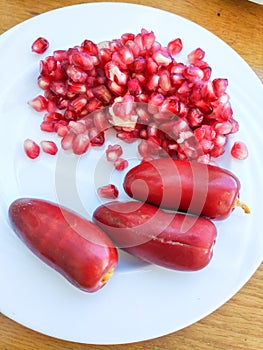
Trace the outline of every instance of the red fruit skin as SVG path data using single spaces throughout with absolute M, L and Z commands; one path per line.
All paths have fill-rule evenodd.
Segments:
M 169 269 L 185 271 L 194 271 L 199 270 L 208 265 L 213 255 L 213 247 L 215 243 L 217 234 L 216 226 L 210 220 L 203 217 L 192 216 L 181 213 L 168 213 L 159 208 L 146 203 L 132 201 L 126 202 L 113 201 L 97 208 L 93 214 L 93 221 L 104 230 L 119 248 L 143 260 Z
M 56 270 L 75 286 L 84 291 L 89 292 L 95 292 L 104 286 L 112 274 L 118 262 L 118 256 L 116 248 L 104 232 L 93 223 L 79 216 L 75 213 L 50 202 L 37 199 L 21 198 L 14 201 L 9 208 L 9 217 L 12 228 L 29 249 L 43 261 Z
M 165 208 L 203 216 L 213 219 L 222 220 L 229 216 L 235 206 L 235 201 L 239 198 L 240 183 L 236 176 L 229 171 L 219 167 L 198 162 L 183 160 L 174 160 L 170 158 L 162 158 L 144 162 L 133 168 L 127 173 L 124 179 L 124 189 L 130 197 L 156 205 Z

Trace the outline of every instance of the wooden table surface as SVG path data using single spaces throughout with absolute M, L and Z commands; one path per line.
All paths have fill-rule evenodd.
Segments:
M 246 285 L 230 300 L 216 311 L 200 321 L 178 332 L 149 341 L 120 345 L 108 345 L 107 349 L 122 350 L 157 350 L 161 349 L 172 350 L 201 349 L 256 350 L 263 349 L 263 303 L 262 292 L 263 268 L 262 264 Z M 244 0 L 172 0 L 138 0 L 129 2 L 160 8 L 178 14 L 199 24 L 212 32 L 222 39 L 242 56 L 259 77 L 263 81 L 263 6 Z M 0 314 L 0 350 L 30 350 L 34 349 L 45 350 L 73 350 L 101 350 L 107 346 L 78 344 L 51 338 L 28 329 Z M 74 4 L 88 2 L 88 1 L 61 0 L 51 1 L 44 0 L 40 1 L 32 0 L 0 0 L 0 34 L 6 31 L 17 24 L 27 19 L 52 9 Z

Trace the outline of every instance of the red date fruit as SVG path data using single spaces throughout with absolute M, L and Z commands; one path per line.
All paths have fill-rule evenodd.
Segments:
M 237 206 L 241 206 L 246 213 L 250 213 L 248 207 L 239 201 L 240 183 L 236 176 L 229 171 L 219 167 L 194 161 L 174 160 L 170 158 L 163 158 L 150 161 L 146 161 L 131 169 L 126 175 L 124 181 L 124 189 L 130 197 L 156 205 L 165 208 L 208 217 L 214 219 L 223 219 L 230 215 L 233 209 Z
M 98 207 L 94 212 L 93 217 L 94 222 L 104 230 L 119 248 L 145 261 L 164 267 L 176 270 L 189 271 L 194 271 L 204 268 L 211 260 L 213 253 L 213 247 L 216 241 L 217 231 L 215 226 L 210 220 L 203 217 L 198 217 L 180 213 L 168 213 L 157 207 L 149 204 L 134 201 L 124 202 L 114 201 Z
M 35 254 L 42 260 L 61 274 L 74 285 L 82 290 L 89 292 L 95 292 L 104 286 L 113 273 L 118 261 L 117 249 L 103 231 L 93 223 L 79 216 L 75 213 L 67 209 L 47 201 L 36 199 L 22 198 L 14 201 L 9 208 L 9 217 L 12 228 L 20 238 L 28 247 Z

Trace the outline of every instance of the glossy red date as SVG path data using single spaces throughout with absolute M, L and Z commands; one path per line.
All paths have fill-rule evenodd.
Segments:
M 93 223 L 79 216 L 75 213 L 59 206 L 53 203 L 42 200 L 25 198 L 21 198 L 13 202 L 9 208 L 9 217 L 12 228 L 24 243 L 42 260 L 60 273 L 75 286 L 87 292 L 94 292 L 103 287 L 111 276 L 118 262 L 118 258 L 117 249 L 103 231 Z
M 223 219 L 227 217 L 237 205 L 241 205 L 246 212 L 250 212 L 248 208 L 239 202 L 240 183 L 237 177 L 229 171 L 219 167 L 192 161 L 176 160 L 169 158 L 163 158 L 150 161 L 146 161 L 131 169 L 126 175 L 124 181 L 124 188 L 126 192 L 130 197 L 165 208 L 208 217 L 214 219 Z
M 175 270 L 192 271 L 199 270 L 205 267 L 211 260 L 213 253 L 213 247 L 215 243 L 217 234 L 216 227 L 213 222 L 208 219 L 201 217 L 192 216 L 180 213 L 168 213 L 150 204 L 133 201 L 126 202 L 114 201 L 98 207 L 94 212 L 93 217 L 94 222 L 105 232 L 106 232 L 119 248 L 145 261 Z

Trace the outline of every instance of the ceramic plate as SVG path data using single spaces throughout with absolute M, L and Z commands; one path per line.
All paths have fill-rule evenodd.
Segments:
M 147 340 L 174 332 L 190 325 L 207 316 L 226 302 L 248 281 L 262 262 L 263 236 L 261 227 L 263 188 L 262 151 L 263 147 L 261 127 L 262 117 L 262 83 L 241 57 L 217 37 L 198 25 L 176 15 L 153 8 L 123 3 L 90 3 L 58 9 L 35 17 L 14 27 L 0 37 L 1 88 L 0 95 L 0 116 L 1 120 L 0 157 L 1 171 L 0 175 L 1 219 L 0 239 L 1 243 L 0 258 L 0 311 L 13 320 L 36 331 L 61 339 L 90 344 L 119 344 Z M 223 166 L 236 173 L 242 183 L 241 198 L 251 207 L 251 215 L 246 215 L 240 210 L 235 210 L 229 219 L 216 223 L 218 230 L 218 238 L 211 264 L 199 272 L 187 273 L 171 271 L 141 262 L 120 252 L 120 263 L 113 277 L 105 287 L 98 292 L 91 294 L 84 293 L 71 285 L 63 278 L 33 255 L 16 236 L 10 228 L 7 216 L 8 205 L 15 199 L 23 196 L 36 197 L 59 202 L 83 214 L 91 216 L 94 209 L 101 203 L 96 194 L 96 186 L 111 179 L 121 190 L 121 183 L 125 172 L 100 171 L 106 144 L 100 149 L 93 149 L 80 158 L 65 155 L 61 152 L 55 157 L 42 154 L 38 159 L 32 161 L 25 156 L 22 145 L 25 138 L 29 137 L 39 141 L 46 138 L 59 142 L 55 135 L 45 135 L 38 130 L 42 117 L 28 106 L 27 102 L 39 93 L 36 82 L 41 56 L 31 53 L 31 44 L 39 35 L 49 39 L 50 46 L 44 57 L 56 50 L 79 44 L 86 38 L 99 42 L 116 38 L 126 32 L 138 33 L 142 28 L 154 31 L 158 41 L 165 45 L 173 38 L 180 37 L 184 43 L 183 56 L 199 46 L 206 51 L 206 60 L 213 68 L 213 77 L 226 77 L 229 81 L 228 91 L 235 117 L 240 122 L 240 131 L 232 137 L 231 142 L 238 139 L 247 143 L 250 156 L 243 162 L 232 159 L 226 155 L 219 161 Z M 133 162 L 133 146 L 124 147 L 125 156 Z M 125 198 L 125 194 L 120 192 L 120 199 Z

